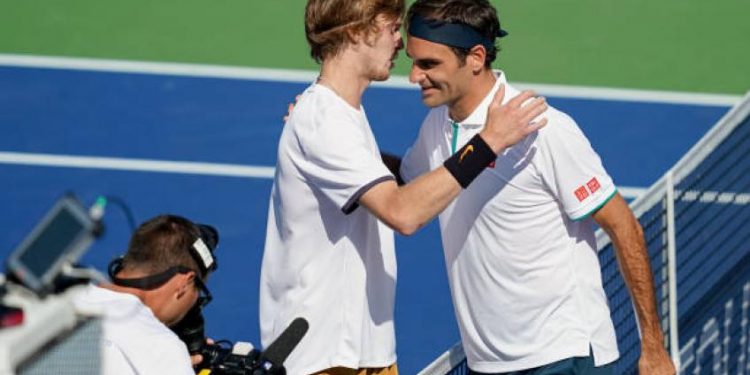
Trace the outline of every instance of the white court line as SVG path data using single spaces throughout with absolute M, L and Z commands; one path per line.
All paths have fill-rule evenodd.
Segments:
M 172 161 L 84 156 L 75 156 L 55 154 L 22 153 L 18 152 L 0 152 L 0 164 L 24 165 L 29 166 L 76 168 L 114 170 L 184 174 L 250 178 L 273 179 L 275 168 L 271 167 L 213 163 Z M 622 196 L 628 199 L 636 198 L 645 192 L 647 188 L 619 186 L 618 190 Z
M 143 159 L 131 159 L 106 157 L 76 156 L 53 154 L 41 154 L 10 152 L 0 152 L 0 163 L 20 165 L 56 167 L 115 170 L 169 173 L 222 176 L 231 177 L 262 178 L 269 179 L 274 177 L 274 167 L 250 166 L 228 164 L 197 162 L 167 161 Z
M 237 67 L 216 65 L 133 61 L 85 58 L 8 54 L 0 54 L 0 66 L 81 70 L 126 73 L 169 75 L 216 78 L 258 80 L 282 82 L 308 83 L 315 80 L 318 73 L 314 71 Z M 740 101 L 741 96 L 733 95 L 646 90 L 526 83 L 516 82 L 514 85 L 522 89 L 532 89 L 543 95 L 554 97 L 645 102 L 675 104 L 724 106 L 732 106 Z M 373 86 L 410 89 L 416 89 L 415 85 L 408 82 L 408 78 L 404 76 L 395 76 L 385 82 L 375 83 Z

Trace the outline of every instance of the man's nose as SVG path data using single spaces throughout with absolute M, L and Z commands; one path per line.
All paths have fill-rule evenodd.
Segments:
M 412 63 L 412 64 L 409 76 L 409 81 L 412 83 L 418 83 L 424 79 L 424 73 L 416 64 Z

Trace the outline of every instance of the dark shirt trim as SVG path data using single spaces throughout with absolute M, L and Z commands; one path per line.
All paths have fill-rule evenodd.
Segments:
M 369 189 L 378 184 L 390 180 L 395 180 L 395 177 L 392 175 L 386 175 L 378 178 L 370 182 L 363 186 L 353 194 L 350 198 L 342 208 L 342 212 L 346 215 L 348 215 L 354 211 L 359 205 L 358 201 Z

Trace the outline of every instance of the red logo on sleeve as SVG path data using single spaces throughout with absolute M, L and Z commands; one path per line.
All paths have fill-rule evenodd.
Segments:
M 594 177 L 586 184 L 588 188 L 592 194 L 599 190 L 601 186 L 600 185 L 597 179 Z
M 496 161 L 494 159 L 488 166 L 488 168 L 492 168 L 494 169 L 496 165 Z
M 586 188 L 585 186 L 580 186 L 579 188 L 574 191 L 574 193 L 577 199 L 581 202 L 586 199 L 589 195 L 589 193 Z

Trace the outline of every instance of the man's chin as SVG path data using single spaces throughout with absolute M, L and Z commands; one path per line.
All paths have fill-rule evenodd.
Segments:
M 433 108 L 438 107 L 444 104 L 439 99 L 434 96 L 430 95 L 423 95 L 422 98 L 422 103 L 426 106 L 430 108 Z
M 372 78 L 372 81 L 381 82 L 388 80 L 390 77 L 390 72 L 388 72 L 386 73 L 377 75 Z

